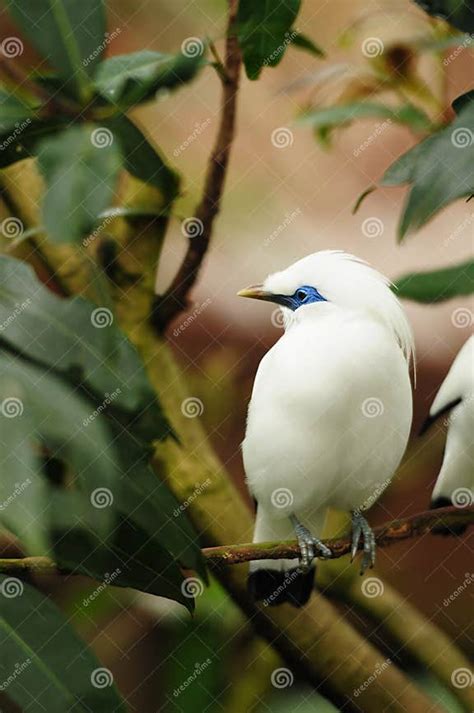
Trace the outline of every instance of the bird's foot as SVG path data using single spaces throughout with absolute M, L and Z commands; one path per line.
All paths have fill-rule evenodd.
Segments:
M 324 558 L 332 558 L 332 551 L 318 538 L 313 536 L 307 528 L 299 522 L 294 519 L 294 528 L 300 550 L 300 562 L 299 566 L 302 571 L 308 571 L 314 558 L 317 556 Z
M 360 574 L 363 575 L 367 568 L 372 568 L 375 563 L 376 546 L 375 537 L 373 532 L 364 516 L 358 511 L 352 512 L 352 538 L 351 561 L 355 558 L 361 536 L 363 537 L 363 551 Z

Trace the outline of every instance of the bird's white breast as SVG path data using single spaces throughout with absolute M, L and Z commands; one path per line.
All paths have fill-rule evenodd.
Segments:
M 314 305 L 313 314 L 290 327 L 259 364 L 250 403 L 243 455 L 248 484 L 259 504 L 283 516 L 329 505 L 341 509 L 365 508 L 370 506 L 390 480 L 404 453 L 411 425 L 412 411 L 411 388 L 407 364 L 393 334 L 381 323 L 363 314 L 340 309 L 331 305 Z M 289 507 L 275 507 L 276 493 L 282 489 L 290 491 Z

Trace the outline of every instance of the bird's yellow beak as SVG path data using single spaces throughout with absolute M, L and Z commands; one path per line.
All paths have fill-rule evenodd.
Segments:
M 250 298 L 262 300 L 271 300 L 273 297 L 273 293 L 264 290 L 262 284 L 256 284 L 258 285 L 253 285 L 241 290 L 237 294 L 237 296 L 245 297 Z

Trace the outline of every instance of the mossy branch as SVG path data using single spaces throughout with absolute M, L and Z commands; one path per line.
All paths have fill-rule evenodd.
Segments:
M 453 507 L 447 507 L 436 510 L 426 511 L 410 517 L 389 522 L 374 529 L 378 547 L 385 547 L 402 540 L 412 538 L 436 531 L 438 527 L 448 528 L 454 526 L 474 524 L 474 506 L 460 510 Z M 271 559 L 295 559 L 299 557 L 299 547 L 296 541 L 254 543 L 209 547 L 201 551 L 211 566 L 234 565 L 256 560 Z M 53 561 L 46 557 L 27 557 L 13 559 L 5 558 L 0 560 L 0 572 L 6 574 L 17 574 L 28 570 L 40 574 L 56 574 L 60 571 Z M 349 538 L 344 539 L 328 539 L 323 542 L 332 550 L 334 560 L 350 552 L 351 542 Z M 74 574 L 74 572 L 63 570 L 66 574 Z M 358 549 L 363 547 L 361 542 Z
M 436 510 L 429 510 L 406 518 L 391 521 L 373 529 L 378 547 L 386 547 L 399 541 L 412 538 L 436 531 L 439 527 L 448 528 L 463 525 L 474 524 L 474 507 L 459 509 L 452 507 L 447 507 Z M 299 557 L 299 548 L 297 543 L 293 541 L 286 542 L 273 542 L 215 547 L 206 549 L 202 552 L 212 565 L 224 564 L 228 565 L 237 564 L 254 560 L 271 559 L 293 559 Z M 351 548 L 350 538 L 325 540 L 324 543 L 331 549 L 334 560 L 350 552 Z M 362 548 L 361 542 L 358 549 Z

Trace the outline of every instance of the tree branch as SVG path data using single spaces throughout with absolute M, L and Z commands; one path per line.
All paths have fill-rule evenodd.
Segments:
M 426 511 L 403 519 L 395 520 L 374 528 L 374 532 L 378 547 L 385 547 L 402 540 L 416 537 L 434 531 L 441 526 L 450 527 L 457 525 L 469 525 L 474 523 L 474 507 L 460 509 L 453 507 L 446 507 L 435 510 Z M 253 544 L 233 545 L 207 548 L 202 551 L 211 564 L 221 564 L 232 565 L 254 560 L 271 559 L 293 559 L 298 558 L 300 553 L 298 544 L 294 541 L 276 543 L 272 542 Z M 350 538 L 325 540 L 324 542 L 331 550 L 333 554 L 332 560 L 351 552 L 351 542 Z M 363 548 L 360 542 L 359 549 Z
M 437 528 L 474 524 L 474 507 L 459 509 L 452 507 L 439 508 L 441 509 L 427 511 L 402 519 L 392 521 L 373 529 L 378 547 L 385 547 L 405 539 L 414 538 L 430 532 L 435 532 Z M 211 566 L 230 565 L 239 564 L 254 560 L 273 559 L 295 559 L 299 557 L 299 547 L 296 541 L 279 542 L 254 543 L 203 548 L 202 552 Z M 28 571 L 40 574 L 74 574 L 74 572 L 59 569 L 52 559 L 45 557 L 26 557 L 17 559 L 0 559 L 0 572 L 11 574 Z M 350 552 L 351 542 L 349 538 L 324 540 L 324 544 L 331 548 L 334 560 Z M 362 548 L 361 542 L 358 549 Z
M 241 54 L 234 28 L 238 6 L 238 0 L 229 0 L 229 10 L 226 41 L 226 49 L 224 65 L 220 74 L 223 86 L 220 124 L 214 148 L 210 157 L 202 197 L 193 216 L 198 227 L 197 234 L 189 236 L 187 250 L 182 263 L 170 285 L 163 295 L 157 297 L 154 309 L 153 324 L 163 333 L 172 320 L 187 307 L 189 293 L 197 279 L 199 271 L 209 246 L 215 220 L 219 210 L 224 187 L 231 148 L 235 133 L 236 109 L 241 63 Z

